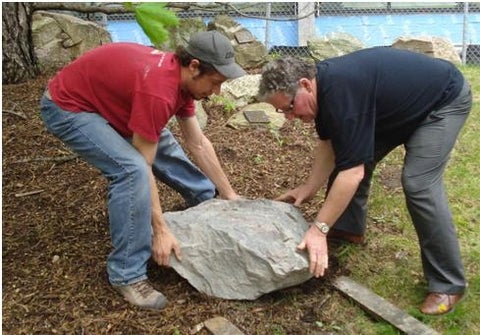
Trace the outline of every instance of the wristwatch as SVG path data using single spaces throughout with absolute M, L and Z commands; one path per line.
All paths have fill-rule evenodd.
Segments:
M 325 222 L 314 221 L 314 225 L 318 228 L 320 232 L 326 235 L 329 232 L 330 228 Z

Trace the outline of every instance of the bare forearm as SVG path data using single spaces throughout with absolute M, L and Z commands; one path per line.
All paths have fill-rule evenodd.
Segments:
M 322 207 L 318 213 L 317 218 L 318 221 L 325 222 L 331 226 L 335 224 L 335 223 L 345 210 L 349 204 L 358 188 L 359 184 L 363 178 L 363 165 L 359 166 L 339 173 L 334 182 Z
M 210 141 L 206 139 L 202 143 L 201 147 L 196 147 L 190 148 L 190 150 L 196 163 L 199 167 L 216 186 L 222 198 L 226 198 L 228 199 L 237 196 L 231 185 L 226 175 L 221 166 L 220 162 Z
M 152 227 L 154 235 L 157 235 L 166 230 L 168 230 L 168 227 L 164 219 L 159 197 L 158 194 L 158 190 L 154 176 L 151 169 L 149 173 L 150 189 L 151 202 L 152 216 Z
M 331 147 L 330 142 L 323 141 L 319 141 L 316 148 L 315 148 L 313 164 L 312 167 L 311 172 L 307 180 L 306 184 L 310 185 L 315 194 L 321 187 L 322 187 L 329 176 L 333 170 L 334 166 L 334 156 L 333 151 Z
M 225 199 L 233 199 L 238 198 L 221 166 L 212 144 L 200 129 L 197 119 L 193 117 L 188 118 L 178 118 L 179 124 L 185 139 L 186 144 L 188 149 L 193 156 L 194 161 L 199 167 L 215 185 L 220 194 L 221 197 Z

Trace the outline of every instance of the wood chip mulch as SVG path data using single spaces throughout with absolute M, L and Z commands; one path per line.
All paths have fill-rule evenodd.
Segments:
M 319 329 L 316 321 L 329 322 L 329 316 L 322 313 L 321 305 L 328 303 L 333 291 L 329 281 L 337 271 L 336 260 L 332 256 L 329 274 L 324 278 L 311 280 L 301 285 L 268 294 L 255 301 L 228 301 L 205 296 L 199 293 L 171 269 L 161 268 L 153 263 L 149 265 L 149 276 L 154 285 L 169 298 L 170 304 L 162 311 L 145 311 L 129 305 L 109 287 L 106 271 L 106 258 L 111 249 L 106 208 L 107 183 L 98 170 L 91 167 L 46 131 L 39 117 L 39 100 L 49 77 L 45 75 L 24 84 L 3 86 L 2 140 L 3 144 L 3 231 L 3 334 L 189 334 L 193 326 L 215 316 L 223 316 L 247 334 L 272 334 L 280 330 L 287 334 L 313 334 Z M 228 115 L 220 108 L 209 110 L 209 123 L 204 131 L 214 145 L 235 190 L 244 197 L 272 199 L 306 179 L 312 161 L 311 157 L 316 138 L 313 126 L 289 121 L 279 132 L 264 128 L 232 129 L 226 126 Z M 159 183 L 160 197 L 164 211 L 182 208 L 183 202 L 179 196 Z M 321 199 L 316 198 L 301 208 L 307 220 L 312 219 L 320 205 Z M 197 334 L 208 334 L 205 328 Z

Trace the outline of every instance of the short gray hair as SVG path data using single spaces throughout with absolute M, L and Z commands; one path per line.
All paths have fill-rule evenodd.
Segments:
M 257 99 L 260 101 L 266 101 L 273 95 L 278 92 L 282 92 L 287 95 L 293 96 L 298 88 L 298 81 L 302 78 L 307 78 L 310 80 L 316 76 L 316 67 L 314 62 L 292 57 L 286 57 L 271 61 L 262 68 L 262 72 Z

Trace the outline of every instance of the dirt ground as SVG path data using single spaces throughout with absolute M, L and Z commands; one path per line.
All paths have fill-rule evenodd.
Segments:
M 49 77 L 45 75 L 24 84 L 3 86 L 3 163 L 3 249 L 3 321 L 3 334 L 188 334 L 194 325 L 216 316 L 223 316 L 247 334 L 321 334 L 316 321 L 328 324 L 335 316 L 324 312 L 322 305 L 332 303 L 327 299 L 334 291 L 330 283 L 333 277 L 346 269 L 338 270 L 334 251 L 330 258 L 330 270 L 325 278 L 311 280 L 301 285 L 268 294 L 255 301 L 227 301 L 200 294 L 172 269 L 149 264 L 149 276 L 154 285 L 169 298 L 170 304 L 162 311 L 146 311 L 130 305 L 112 290 L 108 283 L 106 271 L 106 258 L 111 248 L 106 207 L 107 182 L 98 171 L 78 158 L 72 158 L 70 150 L 46 131 L 39 117 L 38 101 Z M 315 138 L 313 126 L 290 121 L 277 133 L 264 128 L 235 130 L 225 126 L 227 117 L 220 108 L 209 108 L 209 122 L 205 131 L 215 147 L 232 184 L 238 193 L 249 198 L 274 198 L 305 179 L 309 171 Z M 160 198 L 165 212 L 182 208 L 183 200 L 171 190 L 159 184 Z M 319 198 L 301 207 L 306 219 L 312 219 L 322 199 Z M 205 329 L 196 334 L 209 334 Z

